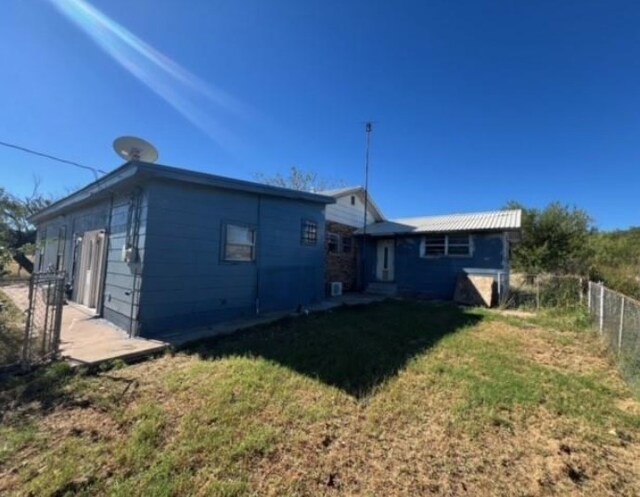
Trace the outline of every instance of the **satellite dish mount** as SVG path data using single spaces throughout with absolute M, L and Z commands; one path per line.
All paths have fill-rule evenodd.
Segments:
M 118 156 L 127 161 L 140 161 L 152 163 L 157 161 L 159 155 L 157 149 L 150 143 L 140 138 L 129 136 L 122 136 L 113 141 L 113 147 Z

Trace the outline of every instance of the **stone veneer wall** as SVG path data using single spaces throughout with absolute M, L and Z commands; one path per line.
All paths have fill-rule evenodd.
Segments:
M 334 222 L 328 221 L 326 224 L 326 233 L 334 233 L 340 236 L 339 252 L 328 252 L 328 241 L 325 240 L 326 263 L 325 274 L 325 282 L 328 284 L 334 281 L 341 281 L 343 284 L 343 291 L 345 292 L 357 290 L 357 266 L 359 258 L 358 255 L 359 249 L 353 234 L 356 230 L 356 228 Z M 352 248 L 350 253 L 342 253 L 342 237 L 352 237 Z

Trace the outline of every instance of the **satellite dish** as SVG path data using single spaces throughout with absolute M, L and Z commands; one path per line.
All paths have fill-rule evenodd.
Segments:
M 115 151 L 119 156 L 127 161 L 140 161 L 154 163 L 158 158 L 158 151 L 152 144 L 140 138 L 129 136 L 122 136 L 113 141 L 113 147 Z

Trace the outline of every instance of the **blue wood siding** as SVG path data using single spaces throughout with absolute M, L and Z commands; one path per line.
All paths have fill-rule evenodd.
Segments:
M 104 296 L 103 314 L 105 318 L 133 334 L 137 333 L 136 327 L 142 283 L 142 276 L 145 257 L 148 205 L 148 193 L 144 190 L 116 197 L 113 202 L 110 221 Z M 127 230 L 130 223 L 137 224 L 137 239 L 132 240 L 137 247 L 137 260 L 129 263 L 122 260 L 122 250 L 127 238 Z M 135 220 L 137 208 L 138 221 Z
M 39 225 L 37 232 L 38 246 L 43 248 L 44 256 L 40 266 L 42 270 L 46 270 L 50 266 L 55 266 L 58 249 L 58 237 L 62 227 L 65 233 L 63 267 L 68 273 L 68 279 L 71 280 L 71 270 L 75 238 L 74 234 L 79 235 L 87 231 L 105 228 L 108 222 L 109 206 L 109 201 L 102 201 L 85 208 L 53 219 Z
M 394 256 L 395 270 L 395 283 L 400 294 L 417 295 L 427 298 L 452 300 L 458 275 L 466 269 L 476 269 L 502 271 L 506 270 L 503 249 L 503 233 L 472 233 L 473 254 L 468 257 L 446 256 L 427 258 L 421 257 L 420 251 L 422 236 L 398 236 L 395 240 L 395 252 Z M 366 272 L 367 282 L 376 282 L 377 239 L 369 239 L 366 248 Z
M 146 237 L 144 275 L 140 312 L 141 332 L 148 336 L 167 330 L 200 326 L 242 316 L 254 316 L 257 310 L 264 311 L 292 308 L 323 299 L 324 250 L 323 245 L 324 205 L 304 201 L 271 197 L 248 193 L 163 182 L 157 182 L 150 186 Z M 252 262 L 228 262 L 223 260 L 224 241 L 223 228 L 228 223 L 256 227 L 256 259 Z M 305 217 L 318 220 L 318 246 L 306 247 L 300 244 L 301 219 Z
M 73 261 L 77 238 L 87 231 L 103 229 L 108 233 L 107 259 L 102 313 L 105 318 L 128 331 L 135 331 L 139 292 L 142 281 L 141 276 L 145 250 L 147 204 L 147 196 L 144 190 L 134 190 L 102 200 L 40 224 L 38 228 L 38 244 L 42 246 L 44 255 L 41 266 L 43 270 L 55 265 L 58 251 L 58 238 L 62 227 L 65 233 L 63 268 L 67 273 L 67 281 L 75 285 L 73 270 Z M 122 261 L 122 247 L 125 241 L 128 223 L 131 219 L 129 211 L 136 208 L 137 197 L 140 199 L 138 235 L 138 249 L 139 257 L 136 263 L 130 264 Z M 79 260 L 79 249 L 75 254 Z

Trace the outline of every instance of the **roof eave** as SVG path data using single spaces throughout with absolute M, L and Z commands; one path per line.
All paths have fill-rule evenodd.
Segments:
M 333 197 L 283 188 L 246 181 L 161 165 L 137 161 L 132 161 L 124 164 L 108 174 L 66 197 L 57 201 L 39 212 L 29 217 L 29 221 L 34 224 L 56 216 L 78 205 L 94 199 L 99 195 L 135 178 L 156 179 L 163 179 L 224 189 L 243 191 L 251 193 L 274 196 L 324 204 L 336 203 Z
M 194 171 L 163 165 L 139 162 L 138 164 L 142 173 L 157 178 L 225 189 L 237 190 L 252 193 L 293 199 L 326 204 L 330 204 L 335 203 L 335 199 L 329 196 L 263 184 L 200 172 Z
M 54 217 L 67 210 L 79 204 L 89 201 L 104 192 L 134 177 L 138 172 L 137 164 L 133 162 L 127 162 L 113 171 L 68 196 L 61 199 L 48 206 L 42 210 L 32 215 L 28 219 L 29 222 L 35 224 L 41 221 Z

